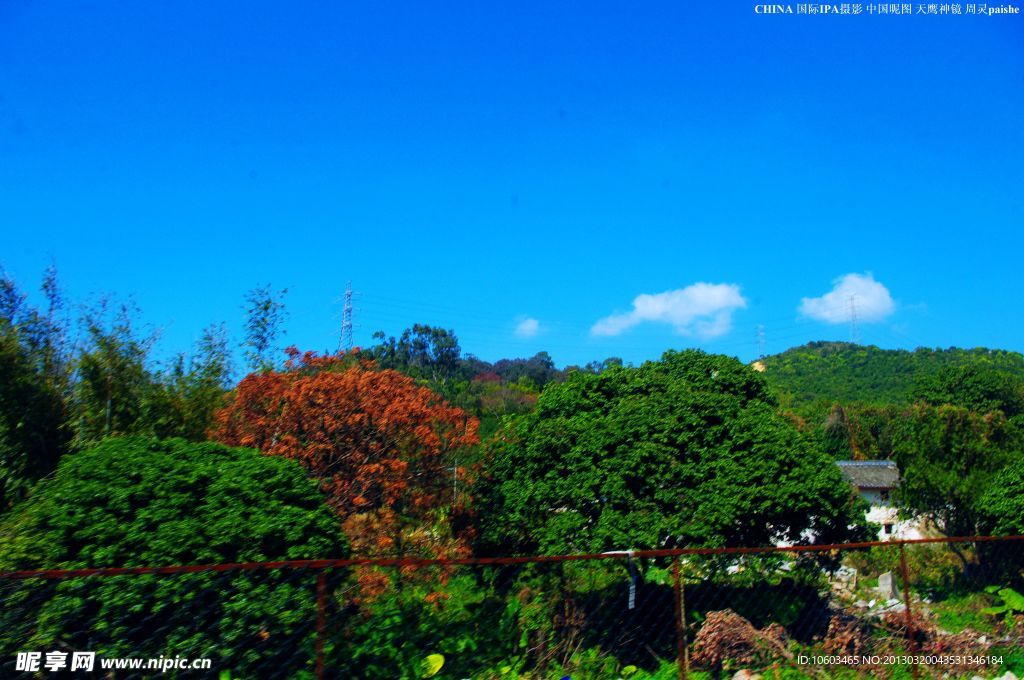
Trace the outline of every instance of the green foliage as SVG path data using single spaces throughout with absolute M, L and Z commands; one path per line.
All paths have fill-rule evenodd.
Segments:
M 940 406 L 914 405 L 892 422 L 892 456 L 900 467 L 902 481 L 896 497 L 908 514 L 919 514 L 930 518 L 939 529 L 948 535 L 973 535 L 978 532 L 985 506 L 982 497 L 990 488 L 993 478 L 1003 467 L 1022 458 L 1018 433 L 1000 413 L 981 415 L 956 406 Z
M 912 393 L 912 398 L 934 405 L 949 404 L 958 406 L 983 414 L 999 410 L 1008 418 L 1024 413 L 1024 380 L 1021 376 L 1001 371 L 981 363 L 971 363 L 963 365 L 947 366 L 937 373 L 925 375 L 920 378 Z
M 287 292 L 287 288 L 277 292 L 268 284 L 251 290 L 245 295 L 246 307 L 246 339 L 243 345 L 248 366 L 255 371 L 268 370 L 276 367 L 275 354 L 280 348 L 276 345 L 278 338 L 286 332 L 282 328 L 287 316 L 283 299 Z
M 530 384 L 539 390 L 549 383 L 563 379 L 563 373 L 557 369 L 550 355 L 546 351 L 542 351 L 529 358 L 501 359 L 495 362 L 492 370 L 508 382 L 518 382 L 522 384 Z
M 666 602 L 672 599 L 672 588 L 644 576 L 655 567 L 637 564 L 630 568 L 624 560 L 607 562 L 587 561 L 556 564 L 531 564 L 508 572 L 497 588 L 505 603 L 505 616 L 502 621 L 506 637 L 516 642 L 514 653 L 524 677 L 614 677 L 617 670 L 629 665 L 640 666 L 652 671 L 657 665 L 652 655 L 665 658 L 673 654 L 674 626 L 670 613 L 628 608 L 629 591 L 635 577 L 635 597 L 638 602 Z
M 521 663 L 517 660 L 501 663 L 474 676 L 475 677 L 499 680 L 547 680 L 551 678 L 570 678 L 574 680 L 676 680 L 679 676 L 679 667 L 675 659 L 659 659 L 656 666 L 650 670 L 641 668 L 631 664 L 623 664 L 597 648 L 587 648 L 577 652 L 564 664 L 553 664 L 540 671 L 532 669 L 523 670 Z M 687 676 L 693 680 L 710 680 L 710 675 L 699 671 L 693 671 Z
M 851 427 L 846 410 L 840 404 L 835 404 L 825 421 L 822 430 L 822 445 L 825 451 L 832 457 L 836 459 L 849 459 L 853 457 Z
M 67 408 L 66 397 L 69 372 L 63 338 L 65 329 L 55 318 L 62 305 L 57 292 L 55 274 L 50 270 L 44 282 L 44 289 L 50 302 L 50 310 L 44 315 L 29 306 L 10 278 L 0 275 L 0 513 L 25 496 L 34 483 L 54 470 L 60 457 L 66 452 L 70 436 L 66 426 Z
M 969 549 L 960 548 L 958 553 L 945 544 L 908 545 L 905 549 L 905 558 L 910 578 L 910 586 L 917 592 L 925 593 L 932 598 L 944 598 L 962 589 L 965 564 L 975 561 L 975 553 Z M 847 554 L 846 564 L 858 570 L 860 581 L 876 580 L 884 572 L 901 573 L 900 550 L 895 546 L 877 546 L 869 549 L 852 551 Z
M 422 324 L 415 324 L 412 328 L 406 329 L 398 339 L 392 337 L 385 339 L 385 334 L 380 330 L 372 336 L 382 342 L 368 350 L 368 354 L 383 368 L 396 370 L 419 380 L 425 381 L 431 388 L 447 397 L 452 396 L 447 388 L 449 383 L 458 377 L 461 352 L 458 340 L 453 331 Z
M 425 580 L 416 573 L 398 576 L 390 569 L 376 572 L 387 583 L 380 593 L 363 596 L 358 615 L 349 618 L 338 639 L 343 642 L 335 649 L 331 665 L 344 677 L 430 677 L 424 673 L 440 659 L 444 663 L 434 675 L 455 678 L 469 677 L 483 666 L 497 663 L 511 654 L 516 636 L 507 626 L 509 619 L 502 615 L 505 605 L 494 589 L 471 573 L 461 573 L 445 578 L 441 584 L 431 578 Z
M 77 379 L 74 390 L 74 411 L 75 445 L 81 449 L 105 437 L 141 433 L 147 395 L 154 385 L 146 367 L 146 362 L 154 340 L 152 336 L 143 339 L 137 336 L 134 320 L 137 310 L 131 304 L 122 304 L 112 311 L 107 300 L 102 300 L 85 314 L 82 320 L 87 340 L 77 358 L 76 367 Z
M 480 440 L 487 440 L 498 430 L 506 417 L 529 412 L 535 406 L 538 396 L 537 388 L 528 380 L 524 378 L 517 382 L 505 382 L 496 374 L 492 372 L 478 375 L 467 383 L 458 383 L 453 391 L 452 404 L 476 416 L 480 421 Z
M 65 403 L 52 384 L 42 379 L 29 353 L 21 342 L 17 331 L 0 320 L 0 510 L 4 510 L 26 495 L 34 482 L 51 472 L 66 449 L 68 437 L 64 424 Z
M 598 375 L 574 371 L 564 382 L 547 386 L 534 412 L 513 419 L 494 446 L 485 477 L 477 489 L 485 545 L 493 551 L 557 553 L 669 547 L 688 545 L 762 545 L 774 540 L 801 541 L 805 531 L 827 542 L 860 535 L 864 516 L 829 458 L 803 438 L 793 425 L 782 416 L 761 375 L 731 358 L 690 351 L 666 353 L 660 362 L 648 362 L 638 368 L 612 367 Z
M 1004 468 L 995 476 L 979 504 L 981 515 L 981 526 L 984 531 L 993 535 L 1024 535 L 1024 457 Z
M 473 402 L 479 400 L 478 388 L 480 383 L 494 384 L 535 394 L 546 384 L 562 379 L 564 373 L 557 369 L 549 354 L 542 351 L 529 358 L 501 359 L 492 364 L 471 355 L 462 356 L 458 339 L 453 331 L 424 324 L 416 324 L 410 328 L 405 329 L 399 338 L 389 337 L 382 331 L 375 332 L 373 337 L 380 342 L 364 352 L 382 367 L 399 371 L 421 382 L 460 407 L 471 411 L 480 418 L 495 417 L 473 409 Z
M 226 331 L 223 325 L 210 327 L 204 331 L 194 354 L 189 358 L 179 354 L 168 371 L 160 372 L 150 370 L 148 363 L 154 337 L 139 338 L 133 320 L 138 310 L 129 305 L 122 305 L 112 314 L 104 301 L 82 318 L 89 340 L 78 356 L 71 425 L 75 432 L 75 445 L 80 448 L 96 443 L 105 437 L 128 435 L 150 435 L 163 438 L 180 437 L 195 441 L 204 441 L 215 411 L 221 406 L 229 384 L 231 364 Z
M 844 457 L 869 460 L 879 460 L 892 458 L 898 435 L 894 431 L 901 419 L 905 417 L 907 407 L 888 405 L 853 404 L 842 407 L 847 430 L 850 438 L 845 448 Z M 847 457 L 845 451 L 850 452 Z
M 1024 676 L 1024 650 L 1018 646 L 1010 647 L 996 646 L 990 649 L 990 654 L 999 655 L 1003 657 L 1003 663 L 999 670 L 1005 673 L 1007 671 L 1014 673 L 1018 677 Z
M 11 536 L 0 549 L 0 564 L 6 568 L 64 568 L 253 561 L 334 556 L 338 551 L 340 533 L 314 484 L 294 461 L 263 456 L 253 450 L 229 448 L 216 444 L 130 437 L 108 439 L 93 448 L 64 458 L 54 478 L 46 482 L 6 521 L 5 535 Z
M 220 563 L 344 556 L 347 550 L 340 530 L 313 483 L 295 461 L 262 456 L 256 451 L 174 440 L 135 438 L 110 438 L 91 449 L 65 457 L 54 478 L 41 483 L 31 497 L 6 517 L 0 531 L 8 538 L 0 548 L 0 569 L 62 568 Z M 315 618 L 314 575 L 301 574 L 289 579 L 269 572 L 204 573 L 187 575 L 68 579 L 43 583 L 25 582 L 7 595 L 0 635 L 0 653 L 7 656 L 22 648 L 50 648 L 56 641 L 111 656 L 161 656 L 196 649 L 195 656 L 212 655 L 244 676 L 293 676 L 304 657 L 298 651 L 310 646 L 309 625 Z M 262 630 L 269 632 L 258 646 L 252 637 Z
M 761 360 L 766 368 L 765 376 L 774 390 L 783 396 L 785 404 L 802 411 L 819 403 L 830 405 L 834 402 L 861 402 L 877 404 L 903 404 L 911 402 L 915 396 L 915 387 L 929 376 L 935 375 L 947 368 L 969 364 L 1024 379 L 1024 356 L 1017 352 L 983 349 L 950 349 L 885 350 L 875 347 L 836 342 L 813 342 Z
M 373 337 L 380 342 L 363 353 L 383 368 L 396 370 L 415 379 L 443 397 L 453 405 L 477 417 L 480 422 L 480 439 L 485 440 L 498 430 L 505 417 L 530 411 L 536 402 L 541 387 L 564 377 L 546 352 L 539 352 L 531 358 L 501 359 L 493 364 L 471 355 L 462 356 L 458 339 L 453 331 L 422 324 L 416 324 L 404 330 L 400 337 L 387 337 L 383 331 L 376 332 Z M 480 454 L 480 447 L 474 447 L 459 461 L 459 465 L 476 465 Z
M 945 599 L 934 601 L 928 607 L 935 616 L 938 624 L 942 629 L 952 633 L 959 633 L 968 629 L 978 632 L 991 635 L 997 633 L 997 624 L 991 616 L 987 616 L 981 612 L 991 605 L 992 596 L 983 592 L 953 593 Z
M 1002 603 L 995 606 L 983 609 L 981 613 L 994 616 L 1006 615 L 1008 620 L 1015 614 L 1024 614 L 1024 595 L 1008 587 L 991 586 L 985 591 L 996 596 L 1000 599 Z
M 224 403 L 232 369 L 225 327 L 221 325 L 208 328 L 200 340 L 197 353 L 187 361 L 183 354 L 177 357 L 170 371 L 157 377 L 147 394 L 143 417 L 147 431 L 161 438 L 179 437 L 195 441 L 205 440 L 214 419 L 214 414 Z

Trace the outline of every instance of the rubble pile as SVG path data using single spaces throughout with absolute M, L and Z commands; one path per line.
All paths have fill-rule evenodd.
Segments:
M 823 653 L 830 655 L 844 655 L 857 656 L 868 653 L 871 640 L 871 630 L 862 619 L 839 612 L 830 618 L 826 635 L 823 641 Z
M 759 631 L 746 619 L 729 609 L 709 612 L 695 639 L 692 659 L 697 666 L 721 669 L 724 664 L 734 666 L 765 666 L 780 659 L 793 660 L 787 646 L 784 629 L 776 624 Z

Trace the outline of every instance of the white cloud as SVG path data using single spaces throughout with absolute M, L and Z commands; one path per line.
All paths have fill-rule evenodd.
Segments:
M 747 302 L 740 293 L 739 286 L 732 284 L 713 284 L 700 282 L 686 287 L 657 294 L 641 294 L 634 299 L 633 308 L 630 312 L 608 316 L 595 323 L 591 329 L 592 335 L 605 336 L 616 336 L 637 325 L 646 322 L 669 323 L 677 333 L 684 335 L 696 335 L 702 338 L 718 337 L 728 332 L 731 327 L 732 313 L 737 309 L 746 307 Z
M 820 297 L 802 299 L 799 310 L 802 315 L 821 321 L 834 324 L 847 323 L 851 320 L 851 312 L 855 311 L 857 322 L 878 322 L 889 316 L 894 311 L 895 305 L 888 289 L 882 284 L 874 279 L 869 271 L 864 275 L 852 273 L 839 277 L 833 281 L 833 290 Z
M 515 329 L 515 335 L 521 338 L 531 338 L 536 336 L 540 329 L 538 320 L 533 318 L 526 318 L 518 323 Z

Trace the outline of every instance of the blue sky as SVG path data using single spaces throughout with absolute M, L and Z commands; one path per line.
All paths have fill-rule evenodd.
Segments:
M 1024 17 L 957 16 L 760 16 L 745 2 L 587 3 L 43 3 L 9 0 L 0 7 L 0 264 L 27 289 L 53 259 L 70 297 L 81 302 L 104 292 L 134 297 L 166 353 L 186 349 L 209 323 L 225 321 L 240 342 L 243 292 L 265 282 L 288 290 L 288 343 L 319 350 L 337 347 L 341 292 L 350 279 L 356 291 L 357 345 L 379 329 L 395 334 L 416 321 L 453 328 L 465 350 L 490 360 L 548 350 L 560 365 L 613 356 L 638 361 L 689 345 L 753 359 L 759 323 L 769 353 L 814 339 L 849 339 L 851 297 L 862 341 L 886 347 L 979 346 L 1024 350 L 1018 295 L 1024 219 Z

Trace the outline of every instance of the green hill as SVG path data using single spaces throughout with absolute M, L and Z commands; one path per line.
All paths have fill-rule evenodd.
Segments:
M 763 359 L 766 378 L 788 407 L 798 408 L 826 402 L 890 404 L 909 403 L 914 386 L 921 380 L 951 366 L 978 365 L 1024 378 L 1024 356 L 1017 352 L 982 348 L 968 349 L 953 348 L 943 349 L 889 350 L 840 342 L 812 342 Z

